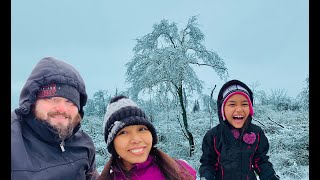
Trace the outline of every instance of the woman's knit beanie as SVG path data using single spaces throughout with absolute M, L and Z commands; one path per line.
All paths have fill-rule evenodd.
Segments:
M 121 95 L 120 96 L 116 96 L 111 99 L 109 103 L 104 117 L 104 121 L 103 125 L 105 142 L 106 142 L 109 154 L 114 151 L 113 141 L 118 132 L 123 128 L 127 126 L 134 125 L 146 125 L 152 135 L 153 141 L 152 145 L 155 146 L 158 140 L 155 128 L 149 121 L 146 115 L 143 110 L 139 108 L 137 104 L 132 100 L 125 96 Z

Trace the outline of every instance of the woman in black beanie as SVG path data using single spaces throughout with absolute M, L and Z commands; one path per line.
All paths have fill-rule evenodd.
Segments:
M 108 151 L 112 156 L 105 166 L 99 178 L 100 180 L 121 179 L 129 179 L 136 180 L 151 179 L 160 180 L 164 179 L 177 180 L 192 180 L 196 179 L 196 170 L 185 161 L 180 159 L 178 160 L 172 158 L 168 155 L 155 147 L 157 143 L 157 136 L 155 128 L 149 121 L 143 110 L 139 108 L 135 102 L 125 96 L 120 95 L 111 99 L 104 118 L 104 128 L 105 141 L 107 145 Z

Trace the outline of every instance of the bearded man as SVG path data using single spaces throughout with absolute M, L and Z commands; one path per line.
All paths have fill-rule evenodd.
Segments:
M 39 61 L 34 68 L 22 89 L 20 96 L 19 107 L 11 113 L 11 179 L 14 180 L 50 180 L 48 179 L 89 180 L 96 179 L 99 175 L 96 168 L 95 157 L 95 147 L 92 140 L 81 128 L 81 121 L 84 115 L 83 107 L 85 106 L 87 99 L 85 84 L 79 73 L 74 67 L 69 64 L 51 57 L 46 57 Z

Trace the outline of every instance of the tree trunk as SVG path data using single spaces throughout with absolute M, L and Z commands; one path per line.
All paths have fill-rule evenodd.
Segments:
M 213 128 L 213 107 L 211 106 L 211 102 L 213 102 L 213 93 L 216 87 L 216 85 L 215 85 L 211 92 L 210 97 L 209 105 L 210 119 L 210 129 Z
M 180 85 L 179 89 L 178 87 L 178 92 L 180 105 L 182 109 L 182 114 L 184 127 L 185 129 L 186 135 L 188 139 L 190 147 L 189 155 L 191 158 L 193 151 L 194 153 L 194 146 L 195 148 L 193 136 L 191 132 L 188 130 L 188 126 L 186 110 L 184 105 L 183 96 L 183 92 L 182 85 Z

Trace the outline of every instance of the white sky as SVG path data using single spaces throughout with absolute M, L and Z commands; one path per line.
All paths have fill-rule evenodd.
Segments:
M 78 69 L 86 83 L 89 99 L 93 93 L 101 89 L 114 92 L 116 88 L 123 90 L 129 86 L 125 82 L 125 65 L 133 56 L 132 49 L 136 43 L 135 39 L 152 32 L 152 24 L 158 23 L 163 19 L 178 23 L 178 27 L 184 27 L 191 16 L 198 15 L 198 22 L 202 31 L 205 35 L 205 44 L 208 50 L 216 51 L 224 60 L 229 71 L 230 79 L 238 79 L 250 85 L 256 81 L 261 85 L 257 88 L 268 93 L 272 90 L 285 89 L 290 97 L 295 97 L 306 85 L 304 81 L 309 73 L 309 1 L 295 0 L 270 0 L 266 1 L 246 0 L 228 0 L 224 1 L 210 0 L 178 0 L 174 1 L 170 0 L 154 1 L 147 0 L 125 1 L 115 1 L 97 0 L 93 1 L 77 0 L 57 0 L 53 1 L 33 0 L 11 0 L 11 8 L 11 95 L 11 109 L 18 107 L 18 100 L 21 89 L 36 63 L 45 56 L 52 56 L 65 61 L 73 65 Z M 197 71 L 199 78 L 205 82 L 206 92 L 216 84 L 220 88 L 223 83 L 212 69 L 206 68 Z

